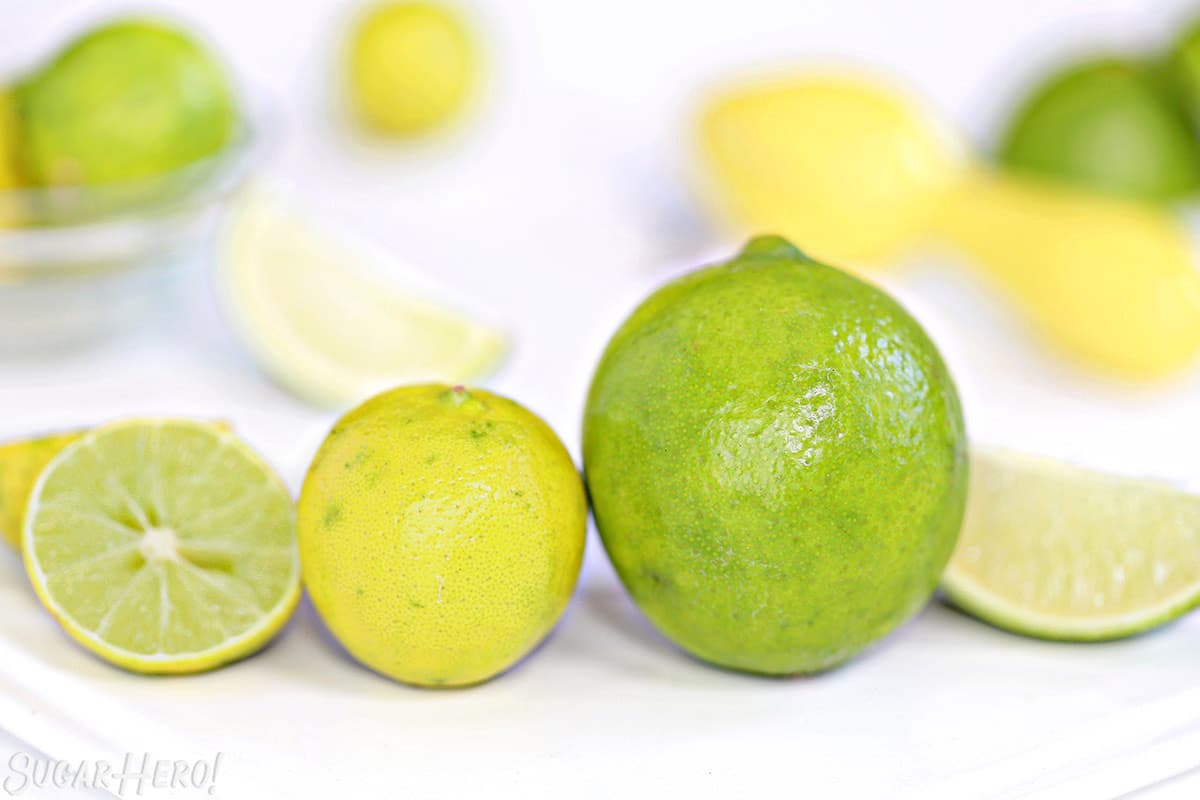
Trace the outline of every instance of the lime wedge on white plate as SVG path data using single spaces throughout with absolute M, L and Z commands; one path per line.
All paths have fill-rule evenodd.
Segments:
M 227 237 L 220 279 L 226 307 L 244 341 L 266 371 L 287 388 L 314 404 L 332 407 L 348 406 L 393 385 L 422 381 L 475 382 L 496 367 L 507 350 L 506 337 L 497 329 L 476 321 L 433 298 L 445 294 L 418 273 L 354 237 L 294 208 L 269 191 L 258 187 L 235 212 Z
M 1200 603 L 1200 498 L 1162 482 L 1123 477 L 1074 467 L 1054 460 L 1000 451 L 973 451 L 968 506 L 958 545 L 943 578 L 943 589 L 954 604 L 994 626 L 1035 637 L 1073 641 L 1108 640 L 1138 633 L 1174 619 Z
M 284 485 L 253 451 L 228 431 L 211 424 L 182 420 L 133 420 L 93 429 L 61 451 L 42 471 L 25 512 L 22 546 L 27 572 L 39 598 L 71 637 L 102 658 L 130 670 L 147 673 L 185 673 L 213 668 L 257 651 L 283 627 L 299 599 L 300 577 L 294 505 Z

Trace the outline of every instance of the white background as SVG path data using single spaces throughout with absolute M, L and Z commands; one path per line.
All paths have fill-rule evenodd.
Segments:
M 1 725 L 47 749 L 93 727 L 105 747 L 120 749 L 156 730 L 189 755 L 217 745 L 244 762 L 227 780 L 253 775 L 291 796 L 389 787 L 421 797 L 477 789 L 538 795 L 560 785 L 588 794 L 606 790 L 726 792 L 771 786 L 804 796 L 909 790 L 920 796 L 1114 796 L 1200 765 L 1200 699 L 1194 691 L 1200 644 L 1196 619 L 1134 642 L 1076 648 L 1015 639 L 936 606 L 877 650 L 828 677 L 776 683 L 720 673 L 687 660 L 651 633 L 620 592 L 593 538 L 578 599 L 554 638 L 520 669 L 478 690 L 439 696 L 394 686 L 353 667 L 323 639 L 307 607 L 277 646 L 260 657 L 214 675 L 178 681 L 145 681 L 120 674 L 78 652 L 33 605 L 15 560 L 3 558 L 5 610 L 0 630 Z M 340 36 L 354 5 L 330 0 L 179 0 L 136 7 L 169 9 L 207 34 L 222 50 L 272 124 L 265 172 L 288 183 L 303 202 L 360 231 L 448 285 L 515 334 L 515 353 L 491 384 L 544 414 L 578 456 L 578 422 L 590 369 L 608 334 L 648 287 L 733 247 L 706 234 L 679 176 L 686 172 L 688 121 L 706 85 L 751 69 L 829 61 L 878 69 L 909 85 L 973 143 L 983 146 L 1021 83 L 1061 56 L 1091 46 L 1129 48 L 1161 42 L 1190 4 L 1183 2 L 994 1 L 686 2 L 481 2 L 470 5 L 486 46 L 489 80 L 471 116 L 447 141 L 400 148 L 365 142 L 341 120 L 336 83 Z M 1018 320 L 945 259 L 929 257 L 884 280 L 931 330 L 958 378 L 973 437 L 1200 487 L 1200 381 L 1194 373 L 1166 386 L 1133 390 L 1078 373 L 1028 340 Z M 295 482 L 331 419 L 281 393 L 257 372 L 221 319 L 207 274 L 212 254 L 200 254 L 174 305 L 121 339 L 52 360 L 0 364 L 0 437 L 142 413 L 188 413 L 229 418 Z M 0 68 L 33 64 L 62 34 L 124 5 L 102 2 L 0 0 Z

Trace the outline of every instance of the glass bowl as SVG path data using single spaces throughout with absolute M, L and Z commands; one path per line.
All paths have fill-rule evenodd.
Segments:
M 221 152 L 152 179 L 104 186 L 0 190 L 0 356 L 35 353 L 90 342 L 135 320 L 161 302 L 167 288 L 189 256 L 195 254 L 213 234 L 226 200 L 247 177 L 256 149 L 256 132 L 245 123 Z

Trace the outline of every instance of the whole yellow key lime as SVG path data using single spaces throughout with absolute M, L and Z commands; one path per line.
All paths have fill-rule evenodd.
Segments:
M 384 2 L 370 8 L 355 28 L 350 47 L 349 82 L 350 96 L 359 115 L 370 126 L 384 133 L 400 135 L 418 134 L 440 126 L 454 116 L 466 103 L 478 71 L 476 46 L 464 19 L 453 9 L 436 3 L 418 2 Z
M 776 231 L 816 257 L 854 266 L 880 266 L 895 259 L 923 240 L 928 219 L 959 175 L 964 161 L 960 148 L 936 119 L 903 93 L 877 80 L 850 75 L 811 73 L 754 83 L 714 96 L 702 110 L 698 126 L 702 198 L 740 235 Z
M 315 606 L 335 637 L 362 663 L 394 679 L 421 686 L 463 686 L 487 680 L 516 663 L 548 634 L 568 603 L 578 577 L 585 541 L 587 506 L 581 479 L 562 443 L 544 422 L 515 402 L 485 391 L 440 385 L 402 387 L 374 397 L 339 420 L 316 455 L 302 489 L 298 511 L 303 577 Z

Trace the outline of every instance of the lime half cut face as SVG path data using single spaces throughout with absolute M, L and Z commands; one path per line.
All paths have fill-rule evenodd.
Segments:
M 210 669 L 257 651 L 283 627 L 299 596 L 299 568 L 294 507 L 287 490 L 271 469 L 247 446 L 228 431 L 206 423 L 183 420 L 133 420 L 95 429 L 65 449 L 49 463 L 34 489 L 24 519 L 22 546 L 28 574 L 41 601 L 75 640 L 107 661 L 140 673 L 182 673 Z

